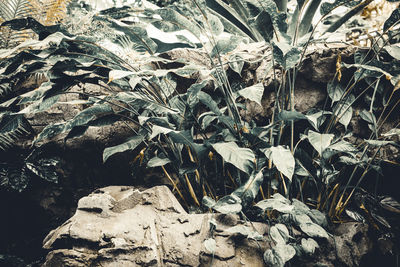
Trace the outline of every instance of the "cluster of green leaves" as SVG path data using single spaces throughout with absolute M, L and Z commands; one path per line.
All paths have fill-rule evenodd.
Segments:
M 379 150 L 382 146 L 395 143 L 386 139 L 399 134 L 398 128 L 382 135 L 381 127 L 397 104 L 392 102 L 399 87 L 400 67 L 392 62 L 399 59 L 398 45 L 377 41 L 370 50 L 357 52 L 351 65 L 338 62 L 337 74 L 327 87 L 329 97 L 324 108 L 303 114 L 294 110 L 296 77 L 308 44 L 313 41 L 312 20 L 321 1 L 298 1 L 294 13 L 286 12 L 286 1 L 230 1 L 212 0 L 192 1 L 199 12 L 189 16 L 172 9 L 139 9 L 131 7 L 104 10 L 92 18 L 109 28 L 111 39 L 99 41 L 89 36 L 74 36 L 57 28 L 44 26 L 31 18 L 8 21 L 2 25 L 20 29 L 33 29 L 42 40 L 26 42 L 12 49 L 0 50 L 0 89 L 2 94 L 0 132 L 1 147 L 10 146 L 27 127 L 23 115 L 42 112 L 58 103 L 62 94 L 79 95 L 79 100 L 63 103 L 71 105 L 83 105 L 83 110 L 71 120 L 46 126 L 35 138 L 34 145 L 63 135 L 65 140 L 83 135 L 89 127 L 98 127 L 122 121 L 132 128 L 133 136 L 121 144 L 106 148 L 103 154 L 104 162 L 118 153 L 133 151 L 138 152 L 137 163 L 151 167 L 161 167 L 186 205 L 201 205 L 201 198 L 205 206 L 223 213 L 244 213 L 256 200 L 265 199 L 257 204 L 260 214 L 269 209 L 277 211 L 282 221 L 288 213 L 295 221 L 287 223 L 297 227 L 310 237 L 326 238 L 327 234 L 315 218 L 317 211 L 300 204 L 295 198 L 310 199 L 318 209 L 338 217 L 369 170 L 379 171 Z M 263 83 L 235 87 L 231 84 L 227 69 L 240 76 L 247 61 L 241 54 L 233 52 L 239 43 L 264 42 L 270 47 L 273 59 L 269 67 L 275 75 L 280 70 L 278 85 L 273 88 L 276 98 L 272 117 L 268 125 L 258 125 L 253 121 L 245 122 L 240 115 L 240 110 L 244 109 L 243 99 L 260 104 L 265 90 Z M 265 253 L 265 261 L 280 267 L 293 257 L 294 243 L 290 244 L 286 226 L 276 225 L 271 230 L 271 237 L 278 246 Z M 359 114 L 371 127 L 371 136 L 358 148 L 347 140 L 351 135 L 347 128 L 353 116 L 353 105 L 361 99 L 369 103 L 370 108 Z M 175 48 L 200 48 L 207 51 L 211 68 L 186 62 L 175 62 L 159 55 Z M 17 82 L 25 76 L 43 74 L 47 79 L 39 88 L 16 95 L 12 93 Z M 370 1 L 352 1 L 357 3 L 348 13 L 328 28 L 326 32 L 334 31 Z M 395 10 L 386 23 L 384 31 L 392 36 L 398 34 L 399 11 Z M 317 246 L 312 239 L 305 239 L 299 251 L 310 252 Z M 178 90 L 178 80 L 202 77 L 183 90 Z M 355 74 L 350 79 L 340 80 L 341 68 L 355 68 Z M 79 88 L 91 83 L 99 87 L 103 93 L 90 94 Z M 297 135 L 295 130 L 297 125 L 305 125 L 305 130 Z M 105 49 L 99 43 L 114 46 L 113 51 Z M 228 65 L 221 59 L 229 53 Z M 333 8 L 324 6 L 322 10 L 324 14 Z M 354 185 L 353 178 L 359 175 L 359 170 L 363 171 Z M 272 192 L 281 192 L 286 198 L 276 194 L 271 198 Z M 371 156 L 370 147 L 378 147 Z M 207 244 L 212 247 L 213 241 L 209 240 Z

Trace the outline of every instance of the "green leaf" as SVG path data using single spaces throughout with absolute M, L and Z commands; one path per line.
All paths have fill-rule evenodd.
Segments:
M 255 102 L 261 106 L 262 106 L 261 102 L 263 95 L 264 91 L 264 87 L 262 83 L 258 83 L 249 87 L 247 87 L 236 92 L 239 95 L 245 98 Z
M 225 230 L 227 232 L 235 234 L 239 234 L 246 237 L 252 232 L 252 229 L 250 227 L 242 225 L 237 225 L 232 227 L 231 227 Z
M 288 242 L 289 234 L 288 230 L 285 225 L 281 224 L 276 224 L 270 228 L 270 233 L 269 231 L 270 236 L 275 243 L 276 244 L 286 244 L 287 240 Z
M 398 8 L 392 12 L 390 16 L 385 22 L 383 27 L 383 31 L 386 31 L 391 27 L 396 24 L 400 21 L 400 9 Z
M 357 150 L 357 148 L 353 146 L 354 145 L 346 141 L 342 140 L 341 140 L 337 142 L 333 144 L 332 144 L 328 147 L 329 149 L 336 150 L 340 152 L 356 152 Z
M 235 142 L 223 142 L 219 143 L 212 144 L 212 146 L 218 154 L 220 154 L 225 161 L 233 165 L 244 172 L 250 174 L 254 167 L 254 162 L 255 156 L 252 150 L 247 148 L 242 148 L 238 146 Z
M 148 167 L 156 167 L 163 166 L 171 162 L 171 160 L 170 159 L 165 157 L 163 158 L 158 157 L 154 157 L 150 159 L 147 164 Z
M 218 17 L 217 16 L 210 13 L 209 14 L 208 12 L 207 17 L 210 27 L 210 29 L 213 35 L 216 36 L 217 36 L 223 33 L 224 29 L 224 27 L 222 23 Z
M 338 83 L 336 79 L 333 81 L 328 82 L 327 86 L 327 90 L 328 94 L 332 101 L 332 104 L 342 99 L 342 97 L 344 93 L 345 92 L 340 83 Z
M 397 136 L 400 137 L 400 129 L 398 128 L 394 128 L 390 130 L 384 134 L 382 134 L 382 136 L 387 137 Z
M 202 205 L 207 206 L 205 207 L 211 208 L 216 204 L 215 200 L 210 197 L 206 196 L 204 197 L 203 197 L 202 201 Z
M 389 54 L 390 55 L 397 60 L 400 60 L 400 48 L 399 44 L 394 44 L 392 45 L 383 46 L 385 47 L 383 49 L 387 51 Z
M 310 143 L 319 154 L 321 156 L 322 156 L 322 152 L 327 148 L 328 148 L 331 143 L 331 142 L 334 137 L 334 135 L 332 134 L 322 134 L 309 130 L 307 137 Z
M 307 222 L 305 223 L 301 223 L 299 226 L 302 231 L 306 234 L 311 237 L 315 237 L 329 239 L 328 233 L 320 226 L 317 224 L 311 222 Z
M 282 174 L 284 175 L 291 181 L 294 173 L 295 167 L 295 160 L 290 150 L 282 146 L 276 146 L 278 147 L 274 147 L 268 148 L 264 150 L 263 151 L 267 157 L 267 158 L 271 159 L 273 163 Z
M 309 254 L 309 255 L 314 253 L 316 248 L 319 248 L 319 246 L 317 242 L 313 239 L 311 238 L 305 239 L 307 238 L 302 238 L 301 241 L 301 245 L 303 250 L 305 254 Z
M 243 57 L 238 54 L 234 54 L 229 57 L 229 61 L 228 63 L 230 68 L 234 71 L 240 75 L 244 65 L 244 62 Z
M 232 194 L 235 195 L 241 199 L 243 204 L 241 205 L 246 205 L 252 203 L 256 197 L 259 191 L 260 186 L 264 180 L 263 169 L 261 169 L 256 175 L 252 174 L 249 178 L 247 182 L 234 191 Z
M 322 125 L 325 120 L 325 116 L 331 114 L 332 114 L 332 112 L 326 111 L 321 111 L 311 114 L 309 114 L 305 115 L 308 120 L 313 127 L 318 131 L 320 126 Z
M 143 136 L 139 135 L 132 137 L 127 141 L 121 144 L 114 146 L 105 148 L 103 152 L 103 162 L 105 162 L 109 159 L 108 158 L 115 154 L 120 153 L 127 151 L 131 151 L 135 149 L 138 145 L 142 143 L 143 139 Z
M 384 146 L 390 144 L 395 145 L 397 144 L 393 141 L 379 140 L 364 140 L 366 143 L 372 146 Z
M 271 249 L 267 249 L 265 252 L 263 257 L 265 262 L 267 266 L 278 267 L 284 267 L 285 263 L 294 257 L 296 253 L 296 251 L 293 247 L 293 246 L 285 244 L 280 244 L 280 243 Z
M 136 73 L 131 71 L 117 70 L 111 70 L 109 73 L 109 81 L 112 81 L 124 78 L 135 74 Z
M 19 138 L 25 135 L 28 135 L 32 130 L 31 126 L 27 120 L 23 115 L 3 113 L 0 117 L 0 150 L 4 150 L 7 148 L 12 147 Z
M 327 221 L 326 217 L 321 211 L 314 209 L 307 211 L 307 214 L 311 219 L 313 222 L 321 226 L 326 227 L 327 225 Z
M 217 115 L 222 115 L 222 113 L 219 109 L 217 104 L 212 98 L 209 94 L 205 93 L 206 92 L 199 91 L 197 95 L 198 99 L 212 111 Z
M 280 41 L 282 42 L 274 42 L 273 45 L 273 52 L 274 58 L 278 64 L 282 66 L 285 70 L 288 70 L 296 66 L 296 64 L 300 62 L 299 61 L 301 56 L 301 50 L 297 47 L 295 47 L 289 44 L 285 41 Z
M 340 104 L 337 104 L 334 109 L 334 112 L 339 119 L 339 123 L 341 123 L 347 130 L 347 127 L 349 124 L 352 118 L 353 112 L 353 110 L 350 104 L 344 103 Z
M 238 213 L 242 210 L 241 199 L 234 195 L 227 195 L 218 200 L 218 201 L 212 208 L 218 212 L 225 214 L 229 214 L 233 213 L 234 214 Z
M 282 110 L 277 116 L 277 120 L 286 121 L 295 121 L 305 119 L 307 119 L 307 117 L 303 114 L 297 111 L 292 111 Z
M 273 198 L 262 200 L 255 205 L 263 210 L 275 210 L 282 213 L 290 213 L 294 210 L 294 206 L 290 204 L 289 200 L 288 200 L 279 194 L 277 192 L 273 197 Z

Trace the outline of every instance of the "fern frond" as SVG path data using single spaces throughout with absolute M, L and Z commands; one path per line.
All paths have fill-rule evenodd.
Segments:
M 37 10 L 34 5 L 34 1 L 26 0 L 0 0 L 0 17 L 4 20 L 11 20 L 16 18 L 20 18 L 24 17 L 33 16 L 36 14 Z
M 0 0 L 0 20 L 1 22 L 10 20 L 18 18 L 29 17 L 37 17 L 40 9 L 41 11 L 40 2 L 37 0 Z M 1 41 L 7 46 L 14 46 L 19 44 L 27 39 L 32 38 L 34 34 L 29 30 L 18 31 L 14 31 L 8 30 L 1 26 L 0 31 L 2 33 L 2 37 Z
M 0 150 L 4 150 L 8 148 L 13 146 L 17 140 L 23 136 L 25 136 L 31 132 L 31 127 L 29 123 L 23 115 L 19 114 L 15 114 L 3 113 L 0 119 Z
M 53 25 L 59 22 L 66 17 L 67 7 L 68 3 L 72 0 L 49 0 L 45 5 L 45 9 L 47 10 L 46 14 L 46 18 L 44 22 L 45 25 Z
M 10 83 L 1 83 L 0 86 L 0 99 L 9 94 L 12 90 Z

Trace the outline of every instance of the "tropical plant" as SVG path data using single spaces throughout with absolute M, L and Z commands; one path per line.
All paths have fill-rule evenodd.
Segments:
M 2 92 L 1 116 L 0 140 L 1 147 L 9 147 L 18 137 L 25 122 L 23 114 L 41 112 L 60 102 L 62 94 L 75 95 L 76 99 L 63 104 L 81 105 L 81 112 L 69 121 L 48 125 L 35 137 L 34 145 L 39 146 L 41 142 L 63 135 L 65 140 L 83 135 L 89 127 L 97 127 L 123 121 L 131 128 L 134 135 L 121 144 L 106 148 L 103 153 L 104 162 L 118 153 L 133 151 L 138 154 L 132 163 L 161 168 L 184 204 L 188 206 L 201 206 L 201 198 L 206 207 L 225 213 L 240 213 L 243 217 L 254 201 L 258 201 L 258 216 L 283 223 L 286 217 L 304 213 L 300 219 L 287 223 L 298 227 L 311 238 L 318 232 L 323 239 L 328 236 L 311 214 L 320 213 L 300 204 L 299 199 L 330 215 L 330 219 L 340 219 L 343 211 L 354 216 L 354 212 L 345 208 L 371 169 L 379 175 L 379 152 L 384 145 L 397 145 L 388 139 L 398 135 L 398 129 L 382 134 L 382 125 L 396 109 L 400 69 L 394 59 L 399 59 L 398 45 L 390 43 L 398 33 L 399 11 L 395 10 L 385 24 L 383 32 L 369 49 L 356 52 L 351 63 L 343 63 L 338 55 L 335 78 L 327 84 L 328 97 L 323 108 L 303 114 L 295 110 L 296 77 L 310 43 L 315 42 L 312 21 L 321 1 L 298 1 L 294 13 L 286 12 L 286 1 L 231 1 L 229 5 L 220 0 L 192 1 L 199 12 L 189 16 L 172 9 L 141 9 L 130 7 L 105 10 L 93 16 L 93 20 L 101 23 L 109 33 L 109 39 L 100 40 L 91 37 L 75 36 L 59 27 L 46 26 L 31 18 L 12 20 L 1 24 L 17 30 L 30 29 L 43 38 L 0 52 L 0 84 Z M 270 121 L 264 125 L 244 120 L 239 112 L 245 108 L 243 98 L 261 105 L 265 87 L 262 82 L 250 85 L 234 81 L 227 72 L 235 73 L 239 80 L 245 65 L 255 62 L 234 50 L 241 44 L 251 45 L 258 41 L 263 54 L 256 59 L 260 62 L 266 59 L 264 51 L 271 51 L 271 59 L 267 69 L 278 82 L 272 86 L 276 99 Z M 294 246 L 289 244 L 284 226 L 275 226 L 281 237 L 272 234 L 275 243 L 281 245 L 265 254 L 266 262 L 280 266 L 293 257 Z M 207 51 L 210 67 L 192 64 L 186 61 L 176 62 L 160 56 L 163 52 L 178 48 L 201 48 Z M 348 129 L 355 105 L 361 102 L 368 103 L 369 108 L 361 111 L 360 116 L 371 127 L 371 136 L 359 144 L 350 143 L 351 133 Z M 42 75 L 48 79 L 35 89 L 17 93 L 13 91 L 20 78 L 35 74 Z M 324 30 L 328 33 L 334 31 L 371 1 L 352 1 L 354 6 L 341 18 Z M 197 80 L 182 91 L 177 84 L 183 78 Z M 100 88 L 98 95 L 85 92 L 85 84 L 93 84 Z M 303 251 L 312 251 L 316 243 L 312 240 L 306 239 L 302 247 Z M 333 6 L 322 6 L 323 19 L 327 17 L 328 11 L 345 1 L 336 1 Z M 345 68 L 355 69 L 353 77 L 342 77 Z M 105 49 L 99 43 L 114 47 L 112 51 Z M 212 249 L 213 240 L 207 240 L 207 247 Z M 286 250 L 292 253 L 283 255 L 281 251 Z
M 66 15 L 66 7 L 70 0 L 48 0 L 44 1 L 38 0 L 0 0 L 0 23 L 19 18 L 33 17 L 46 25 L 53 25 L 60 22 Z M 25 40 L 33 38 L 32 32 L 28 30 L 15 31 L 5 28 L 1 28 L 0 46 L 8 47 L 17 45 Z

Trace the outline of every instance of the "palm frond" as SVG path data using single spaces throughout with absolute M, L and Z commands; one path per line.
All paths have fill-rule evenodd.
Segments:
M 53 25 L 59 22 L 64 18 L 65 18 L 67 10 L 67 7 L 68 3 L 72 0 L 49 0 L 45 5 L 45 10 L 47 10 L 46 15 L 44 22 L 45 25 Z
M 37 0 L 0 0 L 0 22 L 6 21 L 18 18 L 29 17 L 37 17 L 39 10 L 41 10 L 40 2 Z M 1 42 L 5 44 L 5 46 L 15 46 L 29 38 L 31 38 L 33 35 L 32 31 L 27 30 L 17 31 L 8 30 L 1 27 L 0 30 L 2 34 Z
M 34 16 L 37 11 L 36 2 L 31 0 L 0 0 L 0 17 L 4 20 L 9 20 L 17 18 L 27 17 L 30 16 Z
M 12 147 L 17 140 L 22 137 L 30 133 L 32 129 L 29 123 L 23 115 L 19 114 L 15 114 L 3 113 L 0 118 L 0 150 L 4 150 L 7 148 Z

